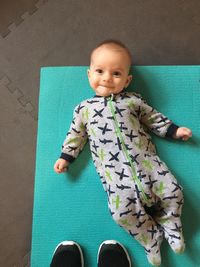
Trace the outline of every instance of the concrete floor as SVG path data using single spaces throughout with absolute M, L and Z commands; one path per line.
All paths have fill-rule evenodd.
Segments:
M 91 49 L 99 42 L 105 39 L 112 38 L 120 39 L 129 47 L 133 54 L 133 63 L 139 65 L 181 65 L 200 64 L 200 0 L 127 0 L 123 1 L 89 0 L 82 1 L 74 0 L 0 0 L 0 7 L 0 151 L 0 165 L 1 169 L 0 188 L 0 267 L 25 267 L 29 266 L 31 243 L 31 235 L 35 158 L 37 127 L 37 112 L 39 88 L 40 66 L 81 65 L 88 65 L 88 57 Z

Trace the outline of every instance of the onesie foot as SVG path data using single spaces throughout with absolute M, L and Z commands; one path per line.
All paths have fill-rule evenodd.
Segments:
M 163 235 L 162 235 L 156 240 L 155 239 L 155 243 L 150 246 L 152 247 L 145 248 L 145 250 L 147 257 L 149 263 L 154 266 L 159 266 L 161 264 L 161 260 L 160 247 L 163 239 Z M 162 232 L 161 230 L 161 235 L 162 233 Z
M 172 244 L 170 245 L 172 249 L 176 254 L 180 254 L 184 253 L 185 249 L 185 243 L 183 244 Z
M 185 244 L 184 239 L 182 233 L 181 235 L 177 237 L 174 235 L 172 235 L 167 239 L 170 246 L 173 251 L 177 254 L 182 254 L 184 252 L 185 248 Z
M 160 251 L 157 252 L 159 253 L 153 254 L 147 252 L 146 255 L 147 253 L 147 258 L 149 263 L 154 266 L 160 266 L 161 262 L 161 258 Z

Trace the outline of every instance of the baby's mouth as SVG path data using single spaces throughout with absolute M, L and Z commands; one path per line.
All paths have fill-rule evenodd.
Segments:
M 114 87 L 103 85 L 98 86 L 101 88 L 112 89 L 114 89 L 112 88 Z

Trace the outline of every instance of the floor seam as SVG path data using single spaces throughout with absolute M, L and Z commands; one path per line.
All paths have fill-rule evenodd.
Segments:
M 8 26 L 4 31 L 0 32 L 0 37 L 4 39 L 6 39 L 11 32 L 12 32 L 22 23 L 28 18 L 34 14 L 39 8 L 49 1 L 50 0 L 38 0 L 38 2 L 29 10 L 25 12 L 20 16 L 16 18 L 14 22 L 13 22 L 9 25 Z
M 4 76 L 0 77 L 0 85 L 4 86 L 12 95 L 18 102 L 25 111 L 28 112 L 31 117 L 36 121 L 38 120 L 37 115 L 36 109 L 29 99 L 26 97 L 25 96 L 22 91 L 18 88 L 12 83 L 11 79 L 9 79 L 7 75 L 2 75 Z

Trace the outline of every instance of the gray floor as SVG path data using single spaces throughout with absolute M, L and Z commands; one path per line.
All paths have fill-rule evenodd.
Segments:
M 41 66 L 78 65 L 87 65 L 90 51 L 97 43 L 105 39 L 112 38 L 120 39 L 129 47 L 133 54 L 133 63 L 139 65 L 180 65 L 200 64 L 200 0 L 127 0 L 123 1 L 89 0 L 82 1 L 78 0 L 0 0 L 0 165 L 1 169 L 0 188 L 0 267 L 20 267 L 29 266 L 31 243 L 31 233 L 33 198 L 35 158 L 37 127 L 37 114 L 39 87 L 39 75 Z

